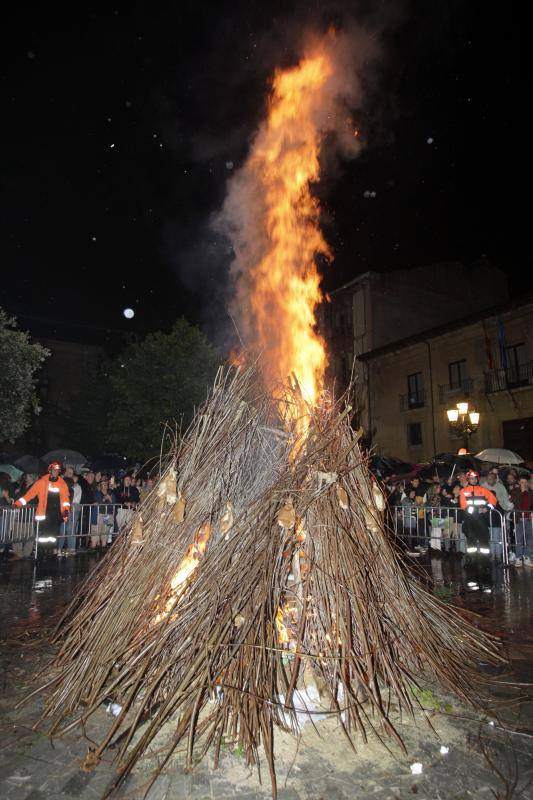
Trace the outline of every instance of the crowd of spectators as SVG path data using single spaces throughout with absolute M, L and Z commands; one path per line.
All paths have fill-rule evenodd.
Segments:
M 59 556 L 72 554 L 81 549 L 101 549 L 111 545 L 115 535 L 129 520 L 138 504 L 143 501 L 152 490 L 156 477 L 139 475 L 121 470 L 114 472 L 95 471 L 89 468 L 77 470 L 71 465 L 66 465 L 60 474 L 69 489 L 71 509 L 68 519 L 59 526 L 56 551 Z M 0 485 L 1 489 L 0 508 L 14 508 L 16 501 L 23 497 L 40 476 L 33 474 L 24 474 L 16 481 L 12 481 L 6 473 L 0 473 Z M 4 556 L 29 555 L 31 551 L 27 552 L 32 543 L 28 541 L 28 546 L 22 554 L 19 547 L 11 552 L 8 543 L 2 547 Z
M 468 486 L 469 480 L 466 471 L 459 471 L 444 480 L 435 475 L 430 481 L 415 477 L 408 481 L 385 481 L 385 488 L 394 523 L 406 548 L 415 556 L 429 549 L 436 555 L 453 552 L 460 554 L 467 551 L 465 532 L 469 522 L 468 516 L 461 506 L 461 490 Z M 510 547 L 509 559 L 517 566 L 533 566 L 533 474 L 528 475 L 513 468 L 499 469 L 495 467 L 479 474 L 479 485 L 489 490 L 497 500 L 496 505 L 487 510 L 487 521 L 490 532 L 490 556 L 498 561 L 502 553 L 502 519 L 508 520 L 506 526 Z
M 121 470 L 114 472 L 95 471 L 89 468 L 76 471 L 72 465 L 65 465 L 61 475 L 69 488 L 71 511 L 68 520 L 59 526 L 56 551 L 59 556 L 72 554 L 81 549 L 95 550 L 109 547 L 118 531 L 130 520 L 137 505 L 145 499 L 152 490 L 157 476 L 145 476 Z M 384 485 L 394 524 L 407 550 L 414 556 L 430 548 L 436 554 L 466 552 L 465 528 L 468 523 L 460 501 L 461 490 L 468 485 L 467 472 L 460 470 L 443 480 L 436 475 L 427 481 L 415 476 L 409 480 L 385 481 Z M 507 528 L 511 546 L 510 560 L 518 565 L 533 566 L 533 477 L 510 467 L 500 471 L 495 467 L 480 475 L 479 485 L 491 491 L 498 501 L 487 515 L 490 528 L 490 553 L 492 558 L 500 559 L 502 552 L 501 520 L 505 515 L 510 520 Z M 0 508 L 9 508 L 26 493 L 39 476 L 25 473 L 15 483 L 4 473 L 0 473 Z M 12 555 L 7 544 L 3 546 L 4 556 Z M 27 550 L 33 545 L 28 541 Z

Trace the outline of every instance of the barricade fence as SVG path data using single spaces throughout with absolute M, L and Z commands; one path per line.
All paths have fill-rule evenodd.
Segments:
M 93 504 L 73 504 L 70 511 L 69 519 L 60 526 L 58 538 L 58 548 L 72 550 L 83 548 L 93 549 L 111 544 L 118 533 L 131 519 L 135 512 L 133 508 L 127 508 L 121 504 L 101 503 Z
M 402 542 L 408 551 L 423 551 L 429 548 L 438 551 L 462 553 L 466 554 L 476 552 L 488 555 L 507 564 L 509 551 L 509 539 L 507 533 L 508 524 L 505 516 L 496 509 L 490 509 L 483 513 L 470 514 L 459 507 L 434 507 L 414 505 L 391 506 L 392 521 L 394 533 Z M 513 551 L 518 546 L 514 544 Z
M 506 514 L 506 526 L 508 538 L 512 544 L 510 546 L 515 558 L 519 559 L 527 557 L 533 561 L 533 512 L 521 511 L 513 511 Z
M 458 507 L 435 507 L 412 505 L 390 506 L 393 531 L 407 550 L 415 552 L 429 549 L 460 553 L 476 551 L 487 554 L 505 563 L 527 556 L 533 560 L 533 512 L 514 511 L 503 515 L 495 508 L 483 514 L 470 515 Z M 77 550 L 101 548 L 111 543 L 122 528 L 131 520 L 136 511 L 121 504 L 73 504 L 68 521 L 58 526 L 57 536 L 51 536 L 39 531 L 39 523 L 35 519 L 35 506 L 0 508 L 0 552 L 12 547 L 18 555 L 30 556 L 33 550 L 36 557 L 40 545 L 49 542 L 59 549 Z
M 12 548 L 17 555 L 29 556 L 33 551 L 36 558 L 40 547 L 51 544 L 54 548 L 72 550 L 101 548 L 111 543 L 123 526 L 130 521 L 134 513 L 134 509 L 125 507 L 121 504 L 95 504 L 72 504 L 68 521 L 58 525 L 57 533 L 39 529 L 39 522 L 35 520 L 36 506 L 28 505 L 21 508 L 0 508 L 0 553 Z
M 33 541 L 35 534 L 34 520 L 35 514 L 35 507 L 29 506 L 20 509 L 11 507 L 0 508 L 0 544 L 24 542 L 29 540 Z

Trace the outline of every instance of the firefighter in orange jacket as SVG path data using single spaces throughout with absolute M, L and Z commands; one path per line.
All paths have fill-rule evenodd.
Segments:
M 466 475 L 469 484 L 460 490 L 460 507 L 466 512 L 463 524 L 467 542 L 467 552 L 479 552 L 485 554 L 490 553 L 489 544 L 490 535 L 489 516 L 488 511 L 497 506 L 497 499 L 494 493 L 488 489 L 479 485 L 479 474 L 473 470 L 469 470 Z
M 48 473 L 36 481 L 30 488 L 25 495 L 17 500 L 14 505 L 18 507 L 24 507 L 30 500 L 37 498 L 37 508 L 35 518 L 39 523 L 39 541 L 55 543 L 59 530 L 59 525 L 68 519 L 70 511 L 70 498 L 68 485 L 59 474 L 63 466 L 58 462 L 52 462 L 48 467 Z

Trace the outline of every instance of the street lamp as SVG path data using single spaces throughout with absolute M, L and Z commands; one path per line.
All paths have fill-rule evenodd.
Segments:
M 468 402 L 461 402 L 456 404 L 456 408 L 448 409 L 446 413 L 451 429 L 455 435 L 463 437 L 464 446 L 469 452 L 469 437 L 477 430 L 480 419 L 480 413 L 474 410 L 469 410 L 469 406 Z

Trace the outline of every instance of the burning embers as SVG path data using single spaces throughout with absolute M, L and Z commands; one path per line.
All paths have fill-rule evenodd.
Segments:
M 153 624 L 157 624 L 167 618 L 178 603 L 184 592 L 187 586 L 189 579 L 196 569 L 206 549 L 211 532 L 210 522 L 206 522 L 201 529 L 185 555 L 171 581 L 169 594 L 163 608 L 154 618 Z M 175 615 L 171 615 L 172 620 Z

